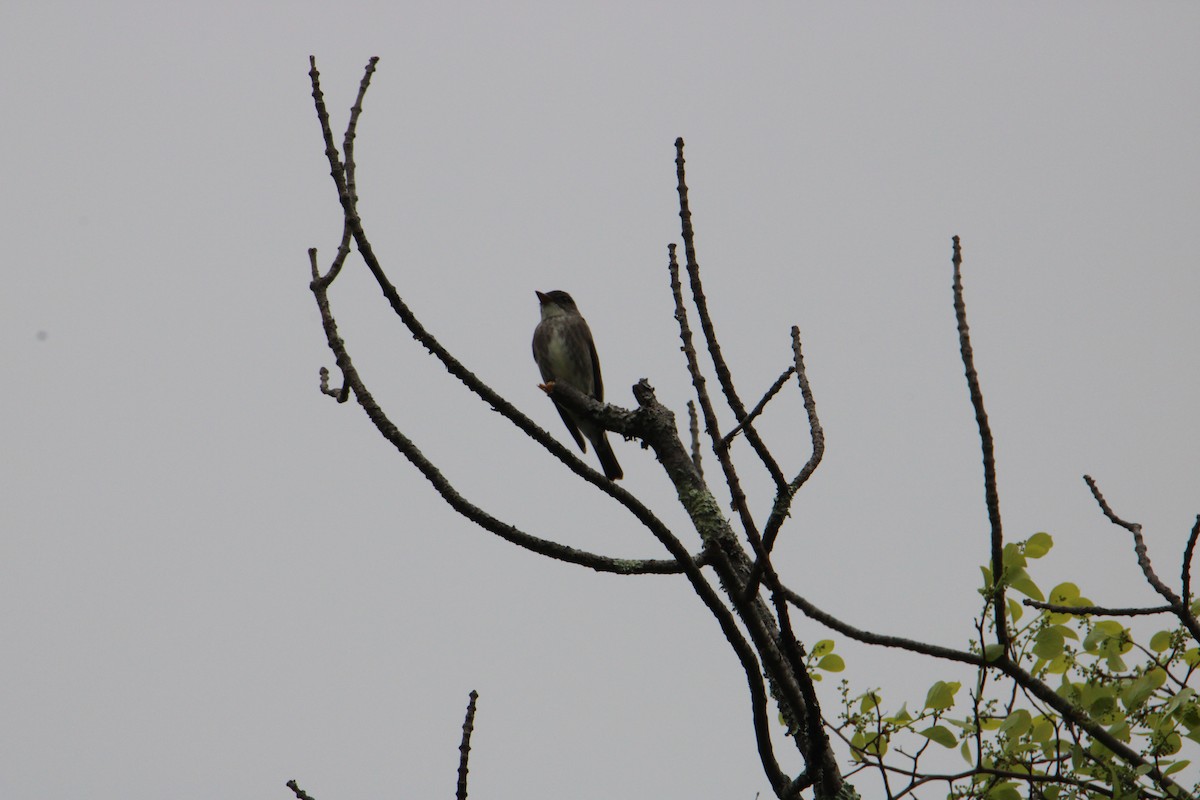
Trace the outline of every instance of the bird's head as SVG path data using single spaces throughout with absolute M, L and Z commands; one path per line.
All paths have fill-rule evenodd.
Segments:
M 563 315 L 578 314 L 578 309 L 573 299 L 566 291 L 555 290 L 544 293 L 540 291 L 535 292 L 539 300 L 542 319 Z

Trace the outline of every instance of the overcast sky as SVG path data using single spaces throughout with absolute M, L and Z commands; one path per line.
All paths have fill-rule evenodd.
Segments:
M 457 517 L 351 404 L 338 405 L 317 391 L 318 368 L 332 365 L 308 285 L 307 247 L 332 257 L 342 223 L 310 97 L 307 56 L 315 54 L 339 132 L 369 56 L 382 57 L 358 132 L 360 210 L 379 257 L 416 314 L 476 373 L 568 444 L 528 352 L 540 290 L 568 289 L 592 325 L 611 403 L 633 405 L 629 387 L 644 376 L 682 417 L 689 394 L 667 288 L 666 244 L 679 240 L 672 142 L 683 135 L 705 286 L 743 397 L 755 398 L 789 362 L 789 326 L 800 325 L 829 451 L 798 503 L 775 562 L 791 586 L 821 606 L 860 626 L 961 647 L 969 636 L 987 544 L 977 439 L 957 351 L 950 291 L 950 236 L 963 236 L 971 330 L 997 445 L 1005 528 L 1013 540 L 1049 530 L 1057 545 L 1033 575 L 1045 588 L 1071 578 L 1096 602 L 1150 603 L 1126 536 L 1102 520 L 1080 477 L 1092 473 L 1118 512 L 1145 525 L 1154 561 L 1171 580 L 1200 501 L 1197 234 L 1200 210 L 1200 6 L 1188 3 L 768 4 L 734 14 L 711 3 L 79 3 L 9 0 L 0 14 L 0 145 L 6 157 L 0 210 L 5 286 L 0 295 L 0 480 L 0 794 L 7 798 L 287 798 L 290 777 L 321 799 L 452 796 L 466 694 L 481 692 L 471 768 L 473 798 L 751 798 L 764 791 L 739 665 L 682 578 L 604 576 L 519 551 Z M 446 377 L 392 316 L 355 261 L 331 293 L 344 337 L 375 397 L 470 499 L 531 533 L 615 556 L 664 556 L 648 533 Z M 954 670 L 842 643 L 856 691 L 878 686 L 898 704 Z M 630 488 L 695 545 L 669 485 L 648 451 L 614 441 Z M 763 422 L 789 472 L 809 457 L 802 410 L 793 388 Z M 749 461 L 742 467 L 762 519 L 770 496 Z M 810 644 L 828 632 L 797 619 Z

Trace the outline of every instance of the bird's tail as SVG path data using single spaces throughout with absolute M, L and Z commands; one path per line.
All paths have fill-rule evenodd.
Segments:
M 608 441 L 607 432 L 601 431 L 598 437 L 593 440 L 593 444 L 605 475 L 610 480 L 617 480 L 623 478 L 623 472 Z

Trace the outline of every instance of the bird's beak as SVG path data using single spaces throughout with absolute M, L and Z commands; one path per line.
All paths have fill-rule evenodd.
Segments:
M 538 298 L 540 304 L 544 305 L 548 300 L 548 295 L 540 291 L 535 290 L 535 293 Z

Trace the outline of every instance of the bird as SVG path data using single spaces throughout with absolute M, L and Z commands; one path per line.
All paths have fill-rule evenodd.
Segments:
M 535 329 L 532 342 L 533 355 L 545 384 L 562 383 L 603 403 L 603 388 L 599 361 L 590 329 L 571 296 L 566 291 L 556 290 L 548 292 L 535 291 L 540 305 L 541 319 Z M 582 451 L 586 453 L 588 440 L 592 443 L 606 477 L 614 481 L 623 477 L 623 472 L 608 441 L 607 432 L 590 419 L 567 409 L 552 397 L 563 421 Z

